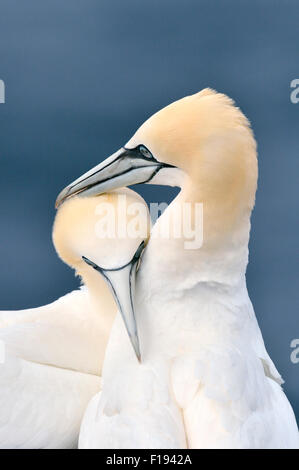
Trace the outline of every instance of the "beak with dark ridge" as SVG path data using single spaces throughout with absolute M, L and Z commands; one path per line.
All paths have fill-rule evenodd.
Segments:
M 115 189 L 128 186 L 135 184 L 146 183 L 150 182 L 159 171 L 163 168 L 176 168 L 173 166 L 156 160 L 149 150 L 143 145 L 139 145 L 132 149 L 122 148 L 69 185 L 61 191 L 56 200 L 56 207 L 72 196 L 79 194 L 83 196 L 91 196 L 100 194 Z
M 140 257 L 144 249 L 145 242 L 143 241 L 138 248 L 130 262 L 120 267 L 112 269 L 106 269 L 99 266 L 89 259 L 83 256 L 82 259 L 102 275 L 110 288 L 122 316 L 125 326 L 138 361 L 141 361 L 141 355 L 134 307 L 135 287 L 135 279 Z

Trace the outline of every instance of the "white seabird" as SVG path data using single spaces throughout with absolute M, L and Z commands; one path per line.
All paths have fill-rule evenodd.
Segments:
M 154 115 L 143 124 L 125 147 L 67 187 L 58 197 L 57 204 L 77 193 L 88 195 L 135 183 L 154 183 L 181 186 L 181 192 L 155 225 L 143 257 L 136 284 L 136 315 L 143 363 L 138 363 L 128 343 L 122 321 L 117 317 L 108 344 L 103 372 L 104 385 L 101 396 L 91 401 L 84 419 L 80 439 L 80 447 L 112 448 L 298 448 L 298 430 L 293 411 L 281 387 L 282 380 L 266 350 L 247 291 L 245 273 L 248 260 L 248 246 L 251 212 L 254 205 L 257 179 L 256 144 L 247 119 L 228 97 L 207 89 L 173 103 Z M 161 224 L 172 224 L 178 213 L 189 202 L 195 219 L 195 203 L 203 203 L 204 222 L 202 247 L 196 249 L 186 249 L 185 236 L 164 238 L 158 234 Z
M 5 346 L 4 356 L 0 362 L 0 448 L 77 448 L 80 424 L 83 414 L 90 399 L 100 390 L 102 366 L 107 341 L 117 308 L 109 288 L 100 275 L 82 259 L 81 251 L 87 256 L 96 250 L 97 254 L 94 260 L 122 262 L 122 252 L 126 260 L 132 243 L 125 232 L 120 240 L 117 233 L 106 237 L 95 229 L 105 215 L 106 222 L 116 223 L 114 214 L 104 214 L 104 210 L 108 203 L 114 207 L 121 196 L 123 207 L 123 224 L 125 228 L 135 214 L 126 214 L 127 209 L 137 204 L 145 209 L 138 219 L 141 224 L 147 217 L 147 208 L 141 197 L 130 190 L 124 189 L 110 194 L 91 198 L 74 198 L 62 205 L 57 214 L 53 230 L 53 241 L 59 255 L 67 263 L 82 277 L 84 284 L 82 289 L 71 293 L 46 306 L 20 311 L 0 312 L 0 340 Z

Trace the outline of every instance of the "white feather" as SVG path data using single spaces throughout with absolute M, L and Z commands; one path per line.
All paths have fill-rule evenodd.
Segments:
M 77 446 L 80 423 L 85 409 L 91 397 L 100 390 L 101 380 L 99 376 L 101 369 L 100 357 L 101 341 L 103 334 L 98 318 L 98 313 L 91 308 L 87 289 L 82 289 L 71 293 L 46 306 L 20 311 L 0 312 L 0 339 L 4 344 L 4 362 L 0 364 L 0 448 L 72 448 Z

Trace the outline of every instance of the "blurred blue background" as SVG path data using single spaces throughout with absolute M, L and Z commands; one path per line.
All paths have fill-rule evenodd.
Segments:
M 299 105 L 290 102 L 290 82 L 299 76 L 299 1 L 253 0 L 242 2 L 235 0 L 218 1 L 206 0 L 63 0 L 0 0 L 0 78 L 6 83 L 6 103 L 0 105 L 1 211 L 0 251 L 1 261 L 0 284 L 0 309 L 17 309 L 37 306 L 50 302 L 79 285 L 72 271 L 57 258 L 51 242 L 51 233 L 56 195 L 64 186 L 124 144 L 136 129 L 148 116 L 171 101 L 209 86 L 233 97 L 252 122 L 259 147 L 259 186 L 251 236 L 248 287 L 268 350 L 286 381 L 285 389 L 299 417 L 299 366 L 290 362 L 290 341 L 299 337 L 298 306 L 298 187 L 299 151 L 298 138 Z M 176 192 L 171 188 L 139 185 L 138 190 L 149 201 L 170 201 Z

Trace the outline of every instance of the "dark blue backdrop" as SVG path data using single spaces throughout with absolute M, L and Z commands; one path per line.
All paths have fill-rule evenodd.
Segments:
M 14 309 L 37 306 L 51 301 L 75 287 L 77 283 L 71 270 L 59 261 L 52 246 L 51 235 L 55 197 L 61 188 L 122 145 L 146 117 L 171 101 L 209 86 L 232 96 L 250 118 L 259 144 L 259 186 L 251 236 L 248 286 L 269 352 L 286 380 L 285 389 L 299 416 L 299 366 L 290 362 L 290 341 L 299 337 L 298 313 L 297 220 L 298 176 L 298 122 L 299 106 L 290 102 L 290 81 L 299 77 L 299 4 L 297 0 L 225 0 L 143 0 L 0 0 L 0 78 L 6 83 L 6 104 L 0 104 L 1 137 L 0 142 L 1 173 L 0 290 L 0 309 Z M 138 189 L 150 201 L 171 201 L 174 189 L 145 186 Z

